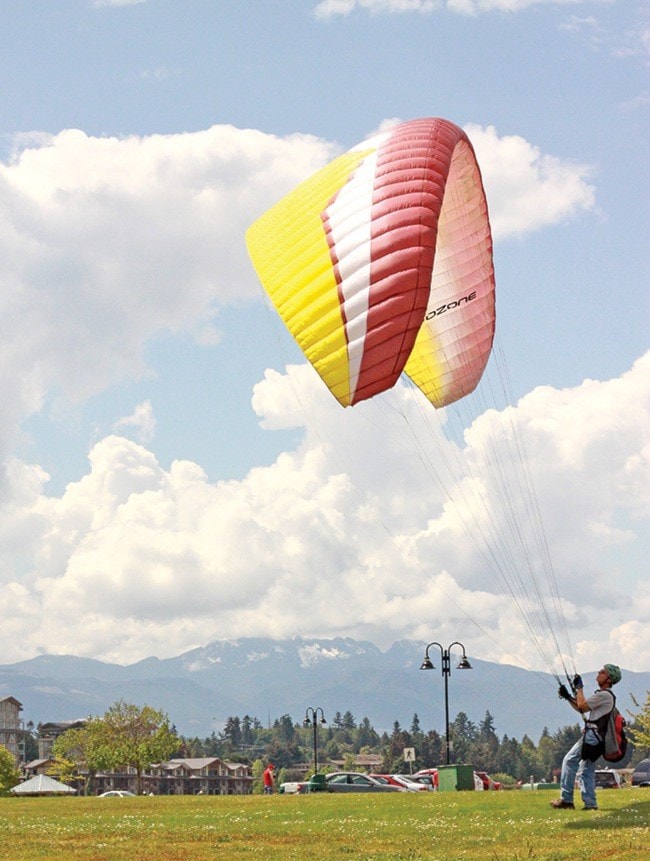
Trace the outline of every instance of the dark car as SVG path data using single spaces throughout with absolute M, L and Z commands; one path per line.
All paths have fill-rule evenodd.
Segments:
M 405 790 L 396 786 L 381 783 L 365 774 L 353 772 L 336 772 L 326 775 L 315 775 L 319 780 L 301 784 L 298 792 L 302 794 L 314 791 L 339 792 L 401 792 Z
M 631 782 L 633 786 L 650 786 L 650 759 L 643 759 L 636 767 L 633 772 Z

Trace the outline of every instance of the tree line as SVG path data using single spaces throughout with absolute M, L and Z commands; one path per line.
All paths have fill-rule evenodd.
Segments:
M 531 775 L 537 780 L 552 780 L 559 772 L 563 757 L 581 733 L 581 724 L 567 725 L 552 733 L 546 727 L 536 744 L 527 734 L 521 740 L 498 734 L 491 714 L 488 710 L 477 725 L 463 712 L 459 712 L 450 726 L 451 763 L 470 763 L 476 770 L 485 771 L 506 782 L 528 781 Z M 410 727 L 404 729 L 396 720 L 390 732 L 377 733 L 367 717 L 357 721 L 350 711 L 336 713 L 330 723 L 317 727 L 318 765 L 334 761 L 342 762 L 352 770 L 359 754 L 374 754 L 382 756 L 381 769 L 382 773 L 402 773 L 411 767 L 404 762 L 404 750 L 411 747 L 415 752 L 413 771 L 446 763 L 446 738 L 435 730 L 423 731 L 418 716 L 414 714 Z M 313 763 L 313 728 L 294 722 L 289 715 L 284 715 L 265 728 L 256 716 L 229 717 L 222 731 L 205 738 L 184 738 L 182 742 L 183 756 L 213 756 L 250 762 L 262 759 L 270 761 L 289 774 Z M 650 692 L 641 712 L 632 719 L 628 728 L 629 741 L 627 756 L 615 767 L 620 768 L 632 766 L 650 754 Z
M 221 731 L 203 739 L 179 735 L 165 714 L 148 706 L 139 706 L 120 700 L 111 706 L 103 717 L 89 717 L 83 727 L 69 730 L 56 739 L 52 750 L 56 763 L 50 771 L 61 780 L 78 779 L 81 768 L 87 775 L 86 791 L 92 793 L 94 776 L 100 771 L 118 771 L 129 766 L 136 770 L 139 791 L 141 776 L 151 765 L 173 758 L 213 757 L 250 764 L 254 775 L 260 775 L 263 762 L 272 761 L 280 773 L 280 779 L 301 778 L 313 765 L 314 725 L 306 727 L 285 714 L 266 726 L 257 718 L 249 715 L 228 717 Z M 468 764 L 505 782 L 552 780 L 559 771 L 563 757 L 582 731 L 579 724 L 565 726 L 552 733 L 545 728 L 536 744 L 527 734 L 520 740 L 504 735 L 499 737 L 491 714 L 488 710 L 478 725 L 460 711 L 450 725 L 451 762 Z M 446 762 L 446 738 L 435 730 L 423 731 L 416 713 L 408 730 L 395 721 L 391 731 L 377 732 L 366 716 L 358 722 L 350 711 L 336 713 L 331 721 L 317 726 L 318 762 L 322 770 L 331 770 L 331 761 L 342 763 L 345 770 L 356 770 L 356 757 L 365 753 L 381 756 L 381 773 L 396 773 L 439 765 Z M 629 739 L 627 755 L 616 767 L 631 767 L 650 754 L 650 695 L 648 691 L 644 705 L 634 701 L 639 713 L 631 714 L 627 730 Z M 17 782 L 19 774 L 10 753 L 0 746 L 0 792 Z M 406 766 L 403 753 L 408 747 L 415 750 L 415 761 Z

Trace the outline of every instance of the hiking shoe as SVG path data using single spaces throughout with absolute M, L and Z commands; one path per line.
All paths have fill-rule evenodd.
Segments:
M 575 809 L 575 805 L 571 802 L 567 802 L 561 799 L 557 799 L 550 802 L 550 806 L 555 809 Z
M 596 806 L 586 806 L 586 805 L 581 809 L 586 810 L 598 810 L 598 807 Z

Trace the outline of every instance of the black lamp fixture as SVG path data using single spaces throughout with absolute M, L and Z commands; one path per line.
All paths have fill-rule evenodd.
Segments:
M 425 655 L 420 668 L 422 670 L 434 670 L 435 667 L 429 655 L 429 650 L 432 646 L 436 646 L 441 652 L 442 666 L 442 674 L 444 679 L 445 711 L 446 751 L 446 765 L 450 764 L 449 710 L 448 689 L 448 679 L 451 673 L 450 650 L 455 646 L 459 646 L 462 650 L 462 656 L 457 666 L 457 669 L 472 669 L 471 665 L 466 655 L 465 646 L 458 641 L 454 641 L 445 649 L 442 645 L 437 642 L 430 643 L 426 646 Z
M 318 724 L 327 724 L 322 707 L 307 707 L 303 722 L 303 726 L 306 728 L 313 726 L 313 740 L 314 762 L 314 775 L 318 770 L 317 755 L 318 757 Z

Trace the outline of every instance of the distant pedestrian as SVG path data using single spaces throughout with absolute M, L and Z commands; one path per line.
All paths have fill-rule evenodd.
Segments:
M 273 794 L 275 782 L 275 766 L 271 763 L 269 763 L 263 773 L 263 788 L 264 794 Z
M 574 791 L 576 776 L 580 783 L 584 810 L 597 810 L 595 786 L 595 769 L 596 761 L 604 751 L 604 730 L 603 725 L 614 707 L 615 699 L 610 689 L 615 684 L 621 680 L 621 671 L 618 666 L 606 663 L 597 675 L 598 690 L 588 698 L 583 695 L 583 679 L 577 674 L 573 680 L 573 686 L 577 694 L 572 698 L 565 685 L 560 686 L 559 695 L 568 701 L 573 708 L 582 714 L 589 713 L 589 719 L 585 718 L 585 727 L 582 736 L 564 757 L 561 772 L 561 797 L 549 804 L 556 809 L 574 809 Z

